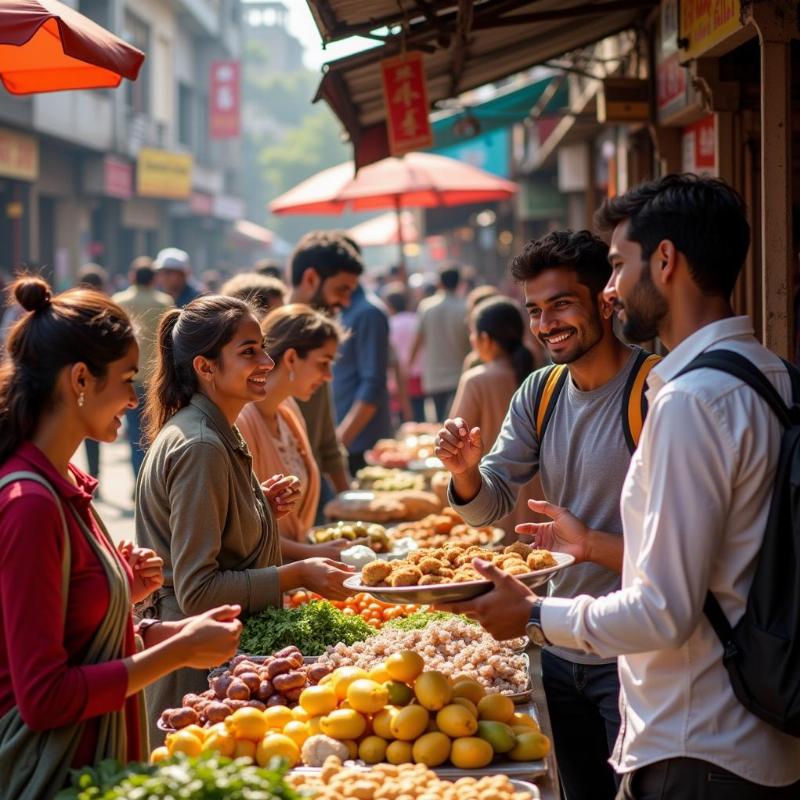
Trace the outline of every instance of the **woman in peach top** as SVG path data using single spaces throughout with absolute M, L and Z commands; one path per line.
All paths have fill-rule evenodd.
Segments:
M 499 434 L 513 395 L 534 367 L 533 356 L 524 341 L 525 325 L 519 307 L 508 298 L 498 297 L 487 300 L 475 307 L 470 317 L 470 344 L 482 363 L 464 372 L 461 376 L 449 418 L 462 417 L 472 425 L 480 427 L 487 450 L 492 447 Z M 514 510 L 495 524 L 506 531 L 506 541 L 515 541 L 514 527 L 518 524 L 537 520 L 538 516 L 527 508 L 527 499 L 542 499 L 542 492 L 539 478 L 535 477 L 520 493 Z
M 248 445 L 253 461 L 253 470 L 259 481 L 278 480 L 284 476 L 296 476 L 300 497 L 293 510 L 278 521 L 282 554 L 285 560 L 297 560 L 313 556 L 319 556 L 337 559 L 341 550 L 351 544 L 344 539 L 322 545 L 311 545 L 306 542 L 306 536 L 313 525 L 320 493 L 320 473 L 309 444 L 305 421 L 294 399 L 308 400 L 321 384 L 332 379 L 332 365 L 344 333 L 340 325 L 330 317 L 303 304 L 293 304 L 270 311 L 261 323 L 266 349 L 276 365 L 267 378 L 267 394 L 266 399 L 246 405 L 237 420 L 236 425 Z

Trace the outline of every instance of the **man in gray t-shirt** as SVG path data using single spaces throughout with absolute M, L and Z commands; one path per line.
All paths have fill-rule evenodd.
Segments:
M 588 231 L 551 233 L 539 240 L 532 240 L 512 264 L 512 275 L 524 286 L 532 333 L 544 344 L 554 364 L 567 364 L 568 378 L 554 401 L 543 435 L 537 435 L 536 402 L 549 369 L 533 372 L 515 394 L 496 444 L 484 458 L 480 430 L 463 419 L 447 420 L 437 436 L 437 453 L 451 474 L 449 502 L 471 525 L 488 525 L 512 511 L 519 491 L 539 472 L 547 502 L 530 501 L 532 510 L 553 515 L 563 506 L 594 530 L 609 532 L 591 540 L 591 546 L 553 539 L 553 525 L 519 525 L 519 532 L 537 531 L 539 544 L 573 553 L 578 563 L 555 576 L 548 589 L 552 596 L 605 595 L 619 588 L 622 557 L 621 489 L 631 457 L 622 423 L 626 388 L 642 352 L 619 341 L 612 330 L 612 309 L 603 301 L 601 293 L 610 275 L 607 245 Z M 614 774 L 607 762 L 619 728 L 618 694 L 619 688 L 615 659 L 607 660 L 579 651 L 548 647 L 542 654 L 543 679 L 551 718 L 560 776 L 567 800 L 614 798 L 616 791 Z

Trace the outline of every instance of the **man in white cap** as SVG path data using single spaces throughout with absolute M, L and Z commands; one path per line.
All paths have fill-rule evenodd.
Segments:
M 191 268 L 189 256 L 187 252 L 178 248 L 169 247 L 161 250 L 157 255 L 154 264 L 160 289 L 172 296 L 178 308 L 182 308 L 202 293 L 190 280 Z

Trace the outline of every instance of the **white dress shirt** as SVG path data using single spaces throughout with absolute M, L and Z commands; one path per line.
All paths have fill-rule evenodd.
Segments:
M 619 655 L 622 725 L 611 764 L 624 773 L 670 757 L 689 757 L 708 761 L 756 783 L 778 787 L 800 780 L 800 739 L 781 733 L 746 710 L 735 697 L 722 662 L 722 646 L 702 611 L 707 588 L 713 591 L 732 625 L 743 615 L 772 496 L 782 427 L 764 400 L 735 377 L 705 368 L 671 380 L 701 352 L 724 348 L 744 355 L 761 369 L 787 402 L 791 397 L 790 379 L 781 361 L 756 341 L 749 318 L 735 317 L 709 324 L 685 340 L 650 373 L 648 395 L 649 413 L 622 490 L 621 505 L 625 544 L 621 590 L 599 598 L 545 598 L 541 616 L 543 631 L 555 645 L 579 647 L 602 656 Z

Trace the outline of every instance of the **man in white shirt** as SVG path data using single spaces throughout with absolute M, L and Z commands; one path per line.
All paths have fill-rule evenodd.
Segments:
M 538 598 L 529 588 L 482 561 L 475 566 L 496 584 L 493 591 L 471 602 L 448 607 L 474 615 L 497 638 L 512 638 L 527 630 L 533 641 L 583 649 L 602 656 L 619 655 L 622 725 L 612 763 L 623 776 L 619 800 L 666 798 L 800 798 L 800 739 L 781 733 L 746 710 L 735 697 L 722 662 L 722 646 L 702 611 L 706 592 L 712 590 L 733 625 L 743 614 L 767 520 L 782 433 L 778 418 L 753 390 L 732 376 L 704 368 L 676 377 L 699 353 L 721 348 L 742 354 L 760 368 L 787 402 L 791 397 L 790 379 L 780 359 L 759 344 L 747 317 L 735 317 L 729 299 L 749 246 L 749 228 L 739 195 L 717 179 L 670 175 L 605 202 L 598 215 L 600 226 L 613 231 L 609 259 L 614 270 L 605 294 L 617 307 L 625 336 L 641 341 L 658 336 L 671 352 L 650 374 L 648 396 L 650 410 L 622 491 L 621 506 L 625 546 L 621 590 L 602 597 Z M 591 533 L 565 509 L 549 507 L 553 522 L 531 527 L 536 543 L 557 547 Z M 466 431 L 461 447 L 470 446 Z

